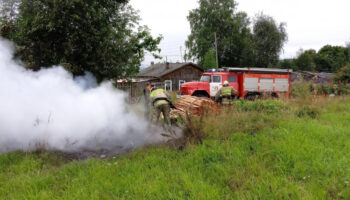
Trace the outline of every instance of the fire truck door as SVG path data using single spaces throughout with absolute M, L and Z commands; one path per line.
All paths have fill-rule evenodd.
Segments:
M 221 75 L 213 75 L 211 80 L 210 87 L 210 96 L 213 97 L 215 96 L 217 92 L 222 86 L 222 79 Z

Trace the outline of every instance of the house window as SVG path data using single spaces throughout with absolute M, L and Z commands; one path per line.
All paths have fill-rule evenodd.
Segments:
M 235 83 L 236 81 L 236 76 L 228 76 L 228 81 L 231 83 Z
M 166 88 L 163 88 L 167 91 L 172 91 L 172 81 L 170 80 L 165 80 L 165 82 L 163 83 L 165 83 L 164 87 Z
M 185 83 L 185 80 L 179 80 L 179 90 L 181 87 L 181 85 Z
M 221 83 L 221 76 L 212 76 L 212 82 L 215 83 Z

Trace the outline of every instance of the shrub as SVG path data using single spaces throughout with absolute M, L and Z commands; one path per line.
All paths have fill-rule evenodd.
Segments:
M 311 92 L 313 87 L 312 84 L 305 82 L 297 82 L 292 85 L 292 97 L 294 98 L 298 98 L 305 99 L 311 96 Z
M 350 94 L 350 84 L 345 85 L 341 84 L 339 86 L 338 84 L 337 93 L 340 95 L 346 95 Z
M 336 83 L 341 84 L 346 84 L 350 83 L 350 66 L 346 66 L 346 67 L 341 68 L 337 74 L 335 75 L 334 80 Z
M 321 84 L 317 86 L 317 94 L 322 95 L 328 95 L 334 93 L 334 89 L 333 86 L 332 86 L 328 84 Z

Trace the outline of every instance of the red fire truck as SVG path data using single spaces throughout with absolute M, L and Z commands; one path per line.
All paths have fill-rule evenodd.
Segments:
M 238 97 L 246 99 L 254 99 L 259 97 L 264 94 L 270 95 L 273 97 L 282 97 L 289 98 L 291 90 L 291 82 L 290 75 L 292 71 L 291 69 L 256 68 L 220 68 L 218 71 L 214 70 L 210 70 L 202 74 L 199 82 L 190 82 L 182 84 L 180 90 L 180 95 L 188 95 L 202 97 L 215 97 L 216 93 L 222 86 L 224 81 L 227 80 L 230 86 L 234 87 L 238 92 Z

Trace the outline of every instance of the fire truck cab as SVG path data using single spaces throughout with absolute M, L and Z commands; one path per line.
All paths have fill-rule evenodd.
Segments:
M 250 99 L 259 97 L 263 94 L 267 94 L 273 97 L 282 97 L 289 98 L 290 92 L 290 87 L 291 83 L 290 78 L 291 69 L 256 68 L 222 68 L 217 71 L 213 70 L 203 73 L 199 81 L 197 82 L 190 82 L 182 84 L 180 91 L 180 95 L 188 95 L 202 97 L 215 97 L 216 93 L 222 86 L 224 81 L 227 80 L 232 87 L 238 91 L 237 95 L 239 98 Z

